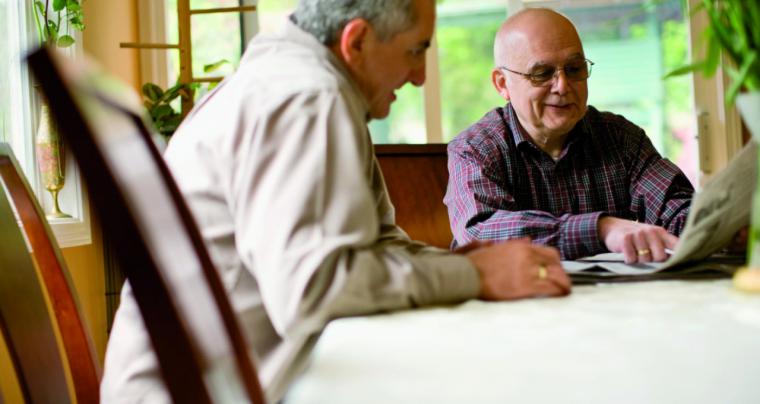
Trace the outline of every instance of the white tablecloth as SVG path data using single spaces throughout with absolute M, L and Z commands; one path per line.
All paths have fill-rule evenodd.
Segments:
M 497 303 L 472 301 L 453 307 L 432 308 L 332 321 L 316 346 L 310 366 L 289 391 L 285 404 L 312 403 L 566 403 L 760 403 L 760 295 L 747 295 L 732 289 L 729 280 L 712 281 L 664 281 L 575 287 L 571 296 L 557 299 L 539 299 Z

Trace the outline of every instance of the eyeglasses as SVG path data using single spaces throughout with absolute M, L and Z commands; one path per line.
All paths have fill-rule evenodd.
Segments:
M 571 62 L 562 67 L 546 66 L 537 68 L 533 73 L 524 73 L 512 70 L 503 66 L 497 67 L 509 72 L 523 76 L 530 81 L 533 86 L 540 87 L 551 85 L 559 73 L 559 71 L 564 71 L 566 78 L 573 81 L 583 81 L 589 78 L 592 70 L 593 62 L 587 59 Z

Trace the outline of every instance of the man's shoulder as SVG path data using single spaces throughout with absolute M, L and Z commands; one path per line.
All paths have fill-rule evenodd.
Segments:
M 504 141 L 505 137 L 510 131 L 507 123 L 504 118 L 504 107 L 497 107 L 487 112 L 484 116 L 464 130 L 450 142 L 448 148 L 450 152 L 470 149 L 471 150 L 490 150 L 504 146 Z

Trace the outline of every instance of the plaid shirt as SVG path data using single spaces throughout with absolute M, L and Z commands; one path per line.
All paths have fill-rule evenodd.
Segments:
M 689 181 L 676 165 L 660 156 L 642 129 L 618 115 L 599 111 L 590 106 L 585 116 L 570 132 L 567 143 L 556 161 L 530 141 L 518 121 L 512 106 L 494 109 L 452 141 L 448 147 L 449 184 L 444 201 L 448 208 L 454 238 L 453 247 L 466 244 L 474 240 L 504 240 L 528 236 L 536 243 L 558 247 L 563 259 L 572 259 L 608 251 L 597 233 L 599 216 L 606 215 L 662 226 L 675 235 L 680 233 L 685 223 L 694 190 Z

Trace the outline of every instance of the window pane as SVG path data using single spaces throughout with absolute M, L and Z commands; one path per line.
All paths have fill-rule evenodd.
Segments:
M 10 107 L 11 97 L 10 84 L 11 80 L 10 73 L 10 67 L 8 63 L 0 63 L 0 141 L 8 141 L 10 128 Z M 6 61 L 10 59 L 11 46 L 9 41 L 15 36 L 11 36 L 10 27 L 9 2 L 14 0 L 0 0 L 0 60 Z
M 571 18 L 576 25 L 582 38 L 587 57 L 596 63 L 589 81 L 589 105 L 622 115 L 644 129 L 658 150 L 682 169 L 695 185 L 698 171 L 695 115 L 693 109 L 692 77 L 686 76 L 663 80 L 663 76 L 670 70 L 688 63 L 688 27 L 680 0 L 664 0 L 653 5 L 643 1 L 626 4 L 615 4 L 611 1 L 597 3 L 610 3 L 591 7 L 567 7 L 559 9 Z
M 396 101 L 391 104 L 391 111 L 388 117 L 382 120 L 372 120 L 369 126 L 371 135 L 374 143 L 426 143 L 426 135 L 423 91 L 421 87 L 416 87 L 410 84 L 407 84 L 396 92 L 397 97 Z
M 437 34 L 439 50 L 442 125 L 444 142 L 448 142 L 494 107 L 503 105 L 504 101 L 496 92 L 491 83 L 491 71 L 494 65 L 493 58 L 493 39 L 499 27 L 507 16 L 505 2 L 501 0 L 474 2 L 446 0 L 439 4 Z
M 259 29 L 261 33 L 272 32 L 276 32 L 282 28 L 288 17 L 294 10 L 298 0 L 260 0 L 257 7 L 257 10 L 259 18 Z
M 27 3 L 16 0 L 0 0 L 0 60 L 4 61 L 0 65 L 0 141 L 5 141 L 11 144 L 15 154 L 26 174 L 30 178 L 34 178 L 33 167 L 33 157 L 31 144 L 32 130 L 32 122 L 29 107 L 29 98 L 30 88 L 27 74 L 22 68 L 21 58 L 28 50 L 29 35 L 23 35 L 23 30 L 29 27 L 25 14 Z
M 216 14 L 199 14 L 191 17 L 192 31 L 192 43 L 193 77 L 197 78 L 224 75 L 230 73 L 233 67 L 239 64 L 241 53 L 241 42 L 240 19 L 239 13 L 218 13 Z M 204 66 L 216 64 L 223 61 L 228 61 L 218 69 L 210 72 L 204 72 Z M 201 8 L 211 7 L 214 2 L 210 1 L 204 2 L 197 1 L 193 3 L 210 3 Z
M 194 78 L 213 77 L 221 77 L 231 73 L 239 63 L 242 52 L 242 39 L 240 13 L 236 12 L 197 14 L 191 16 L 192 68 Z M 166 0 L 166 38 L 169 43 L 178 43 L 179 39 L 178 29 L 177 0 Z M 240 6 L 239 0 L 190 0 L 190 8 L 193 10 L 232 7 Z M 170 50 L 169 63 L 169 83 L 175 83 L 179 73 L 179 52 Z M 195 100 L 199 99 L 209 91 L 209 84 L 203 82 L 195 93 Z M 204 71 L 205 66 L 217 65 L 212 71 Z M 249 5 L 251 1 L 245 1 L 243 5 Z

